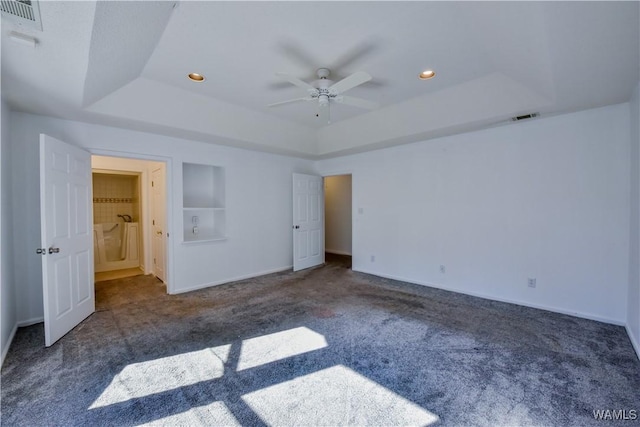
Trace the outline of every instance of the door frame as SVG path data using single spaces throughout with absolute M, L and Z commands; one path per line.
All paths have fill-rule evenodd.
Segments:
M 167 211 L 166 206 L 163 214 L 164 220 L 162 227 L 163 235 L 160 243 L 156 242 L 158 238 L 156 234 L 158 224 L 155 223 L 158 218 L 159 210 L 156 209 L 157 202 L 155 192 L 155 185 L 156 181 L 154 175 L 156 171 L 160 171 L 160 177 L 161 177 L 165 194 L 162 196 L 166 202 L 166 192 L 167 187 L 166 170 L 167 166 L 163 163 L 165 167 L 150 168 L 148 173 L 151 186 L 148 190 L 149 214 L 151 218 L 149 229 L 150 234 L 149 238 L 150 244 L 150 263 L 149 267 L 153 270 L 153 274 L 165 284 L 168 280 L 166 272 L 167 256 L 167 240 L 166 236 L 168 228 L 167 225 Z M 158 244 L 163 248 L 162 278 L 158 273 L 155 254 Z
M 174 239 L 175 235 L 172 225 L 173 213 L 171 209 L 173 205 L 173 192 L 168 190 L 172 182 L 173 169 L 172 158 L 168 157 L 127 152 L 101 149 L 87 148 L 82 148 L 88 151 L 92 155 L 105 156 L 138 160 L 161 162 L 165 164 L 165 201 L 166 227 L 168 239 Z M 165 264 L 165 276 L 166 280 L 167 294 L 174 294 L 174 280 L 173 275 L 174 271 L 173 264 L 173 246 L 169 240 L 165 246 L 166 261 Z M 93 215 L 93 205 L 91 202 L 91 211 Z

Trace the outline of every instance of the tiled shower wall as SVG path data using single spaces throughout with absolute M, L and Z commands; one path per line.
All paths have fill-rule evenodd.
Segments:
M 94 223 L 104 223 L 123 222 L 122 218 L 117 217 L 118 214 L 124 215 L 125 214 L 129 215 L 133 218 L 133 222 L 139 222 L 139 211 L 138 176 L 123 175 L 99 173 L 93 173 L 93 207 Z

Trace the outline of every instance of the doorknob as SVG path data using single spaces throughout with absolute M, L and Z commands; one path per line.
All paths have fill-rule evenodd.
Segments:
M 298 229 L 301 227 L 299 225 L 295 225 L 294 228 L 294 229 Z
M 60 252 L 60 249 L 58 248 L 50 247 L 48 250 L 48 252 L 49 254 L 58 253 Z
M 46 255 L 46 248 L 37 248 L 36 253 L 40 255 Z
M 162 235 L 162 231 L 158 231 L 156 232 L 158 235 Z

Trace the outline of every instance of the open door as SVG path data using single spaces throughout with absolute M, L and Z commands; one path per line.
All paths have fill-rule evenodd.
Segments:
M 165 213 L 166 209 L 165 192 L 165 172 L 164 168 L 160 168 L 152 170 L 152 235 L 153 272 L 157 278 L 166 284 L 165 264 L 166 266 L 166 242 L 165 238 L 166 234 L 166 217 Z
M 50 346 L 95 311 L 95 300 L 93 284 L 94 270 L 92 249 L 91 186 L 91 162 L 89 153 L 77 147 L 70 145 L 46 135 L 40 134 L 40 190 L 41 212 L 41 247 L 37 251 L 42 256 L 45 338 L 45 345 Z
M 293 249 L 294 255 L 293 270 L 296 271 L 322 264 L 325 260 L 324 247 L 324 209 L 323 178 L 318 176 L 299 174 L 293 174 Z

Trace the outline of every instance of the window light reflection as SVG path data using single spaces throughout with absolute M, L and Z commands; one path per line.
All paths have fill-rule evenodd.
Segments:
M 200 350 L 128 365 L 118 374 L 114 378 L 106 389 L 92 404 L 89 409 L 102 407 L 175 389 L 204 381 L 220 378 L 224 375 L 224 364 L 227 360 L 232 345 L 224 345 L 222 346 Z
M 429 425 L 438 421 L 439 417 L 379 384 L 342 365 L 341 364 L 243 395 L 241 399 L 268 425 L 385 425 Z
M 237 371 L 248 369 L 297 355 L 327 347 L 327 343 L 324 336 L 305 327 L 296 328 L 244 340 L 243 339 Z

